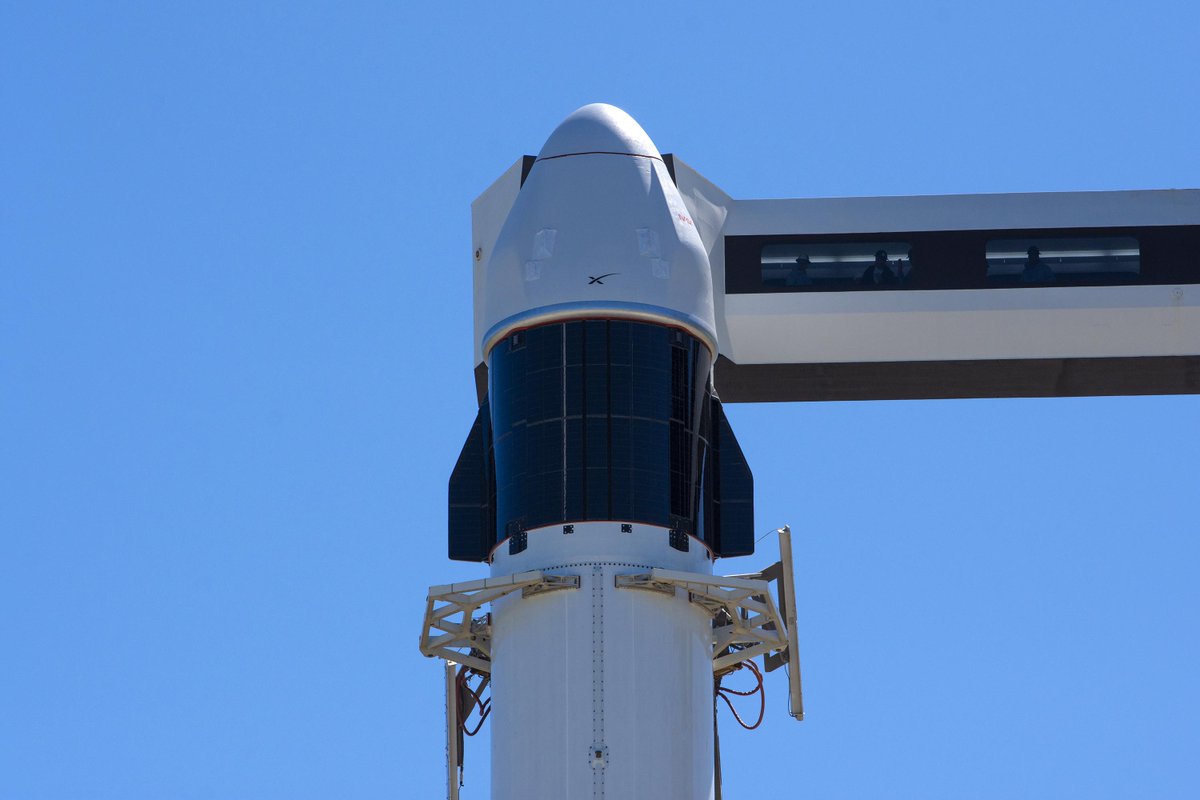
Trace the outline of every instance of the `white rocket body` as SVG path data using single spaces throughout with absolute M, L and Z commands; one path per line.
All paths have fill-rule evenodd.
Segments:
M 713 618 L 681 589 L 662 592 L 616 587 L 615 576 L 664 569 L 711 575 L 714 556 L 752 552 L 752 489 L 749 474 L 711 388 L 711 374 L 717 348 L 711 270 L 700 236 L 656 147 L 628 114 L 598 103 L 577 110 L 554 131 L 525 178 L 476 287 L 489 392 L 451 480 L 450 556 L 488 562 L 495 578 L 536 570 L 579 577 L 579 589 L 525 596 L 517 591 L 493 602 L 490 629 L 492 796 L 497 800 L 585 798 L 711 798 L 714 794 Z M 727 490 L 740 481 L 728 466 L 745 472 L 739 499 Z
M 535 569 L 581 576 L 580 590 L 526 599 L 514 594 L 494 604 L 492 627 L 492 795 L 495 800 L 560 800 L 564 798 L 710 798 L 713 793 L 713 707 L 710 616 L 680 596 L 616 589 L 613 576 L 658 567 L 711 574 L 711 554 L 699 545 L 684 553 L 669 547 L 667 531 L 639 524 L 622 534 L 620 520 L 576 523 L 566 536 L 560 523 L 529 531 L 527 549 L 513 556 L 500 546 L 490 567 L 494 576 Z M 708 369 L 716 352 L 711 273 L 702 243 L 657 149 L 637 123 L 617 108 L 599 104 L 578 109 L 552 134 L 533 166 L 502 230 L 486 269 L 484 353 L 513 329 L 564 319 L 630 318 L 682 327 L 709 344 Z

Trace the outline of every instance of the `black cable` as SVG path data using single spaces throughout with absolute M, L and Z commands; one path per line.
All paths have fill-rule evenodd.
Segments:
M 765 690 L 762 674 L 753 661 L 748 660 L 740 663 L 734 669 L 740 669 L 744 666 L 750 669 L 756 679 L 757 684 L 755 688 L 745 691 L 722 687 L 720 683 L 721 679 L 717 680 L 715 694 L 725 701 L 736 721 L 744 728 L 748 730 L 753 730 L 759 727 L 764 719 L 765 711 Z M 729 695 L 744 696 L 750 696 L 758 693 L 760 697 L 760 707 L 757 719 L 753 724 L 748 724 L 741 718 L 730 699 Z

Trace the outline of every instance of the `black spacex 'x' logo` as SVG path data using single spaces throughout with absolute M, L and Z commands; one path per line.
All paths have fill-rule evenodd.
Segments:
M 604 285 L 603 280 L 605 278 L 620 274 L 615 272 L 597 276 L 589 276 L 589 285 L 597 284 Z

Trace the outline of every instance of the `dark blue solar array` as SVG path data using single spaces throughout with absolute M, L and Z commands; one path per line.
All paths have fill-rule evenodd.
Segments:
M 466 560 L 484 560 L 490 547 L 522 531 L 551 524 L 596 520 L 642 522 L 697 536 L 710 544 L 724 543 L 729 555 L 752 551 L 752 478 L 709 386 L 709 353 L 701 342 L 685 332 L 653 324 L 619 320 L 586 320 L 545 325 L 513 334 L 494 346 L 489 358 L 489 393 L 450 482 L 450 556 Z M 710 447 L 714 423 L 722 427 L 725 453 Z

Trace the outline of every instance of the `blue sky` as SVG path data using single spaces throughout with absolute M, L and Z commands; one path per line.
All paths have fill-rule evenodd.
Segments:
M 481 568 L 445 561 L 445 482 L 472 420 L 469 202 L 516 158 L 536 151 L 559 120 L 584 102 L 609 101 L 633 113 L 665 152 L 674 152 L 737 198 L 1200 187 L 1200 12 L 1193 2 L 719 4 L 49 3 L 0 5 L 0 730 L 0 798 L 437 798 L 443 787 L 440 670 L 415 650 L 426 586 L 483 575 Z M 768 722 L 753 734 L 724 723 L 726 797 L 923 798 L 1196 797 L 1200 666 L 1196 464 L 1200 397 L 735 406 L 728 412 L 756 475 L 758 528 L 790 523 L 796 531 L 807 722 L 788 720 L 781 676 L 768 676 Z M 487 797 L 487 739 L 469 749 L 466 798 Z M 756 556 L 726 565 L 739 573 L 772 561 L 770 537 Z

